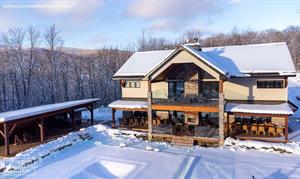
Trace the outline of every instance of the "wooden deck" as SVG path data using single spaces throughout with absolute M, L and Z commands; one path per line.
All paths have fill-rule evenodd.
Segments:
M 284 136 L 282 137 L 273 137 L 267 136 L 257 135 L 243 134 L 239 134 L 241 135 L 236 135 L 235 138 L 243 140 L 253 140 L 267 142 L 268 142 L 278 143 L 289 142 L 285 140 Z

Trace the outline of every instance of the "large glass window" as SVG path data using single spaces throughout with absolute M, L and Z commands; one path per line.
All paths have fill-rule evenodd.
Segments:
M 182 81 L 169 81 L 168 83 L 168 87 L 169 97 L 179 97 L 183 96 L 184 92 L 184 82 Z
M 203 83 L 202 81 L 202 85 L 201 90 L 203 91 L 201 91 L 203 96 L 209 98 L 217 98 L 218 96 L 219 88 L 219 84 L 218 82 L 204 81 Z

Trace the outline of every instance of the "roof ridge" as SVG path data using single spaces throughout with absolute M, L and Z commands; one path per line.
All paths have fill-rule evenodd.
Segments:
M 279 45 L 286 45 L 286 42 L 273 42 L 271 43 L 261 43 L 251 44 L 235 45 L 222 46 L 208 47 L 203 47 L 203 49 L 208 48 L 214 48 L 229 47 L 237 47 L 252 46 L 264 46 Z

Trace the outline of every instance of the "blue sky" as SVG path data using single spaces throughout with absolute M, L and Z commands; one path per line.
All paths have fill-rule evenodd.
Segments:
M 205 36 L 209 36 L 213 34 L 230 32 L 232 28 L 236 26 L 241 29 L 246 28 L 250 28 L 253 30 L 260 30 L 272 28 L 281 30 L 290 25 L 300 25 L 300 0 L 253 0 L 249 1 L 243 0 L 232 0 L 230 1 L 218 0 L 145 0 L 68 0 L 0 0 L 0 32 L 4 32 L 13 27 L 25 27 L 32 25 L 38 28 L 42 31 L 54 23 L 59 28 L 66 47 L 87 48 L 100 48 L 104 46 L 118 46 L 122 48 L 131 47 L 144 29 L 146 34 L 173 40 L 188 30 L 201 30 Z

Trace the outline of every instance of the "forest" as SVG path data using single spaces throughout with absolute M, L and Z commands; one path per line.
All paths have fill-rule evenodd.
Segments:
M 120 86 L 118 81 L 112 80 L 113 75 L 118 69 L 130 56 L 135 51 L 159 50 L 164 49 L 173 49 L 187 41 L 197 39 L 203 47 L 208 47 L 232 45 L 239 45 L 260 43 L 283 42 L 287 43 L 298 72 L 300 71 L 300 26 L 290 26 L 281 31 L 274 29 L 269 29 L 261 31 L 256 31 L 249 29 L 241 29 L 234 27 L 231 32 L 224 34 L 215 34 L 207 37 L 199 30 L 186 31 L 176 39 L 171 40 L 161 37 L 155 37 L 143 31 L 136 39 L 134 49 L 129 50 L 116 47 L 105 47 L 95 50 L 80 49 L 64 47 L 64 41 L 60 31 L 54 24 L 42 32 L 38 29 L 31 26 L 24 28 L 13 28 L 0 34 L 0 111 L 5 111 L 52 103 L 89 98 L 100 98 L 98 105 L 106 105 L 112 101 L 120 98 Z

